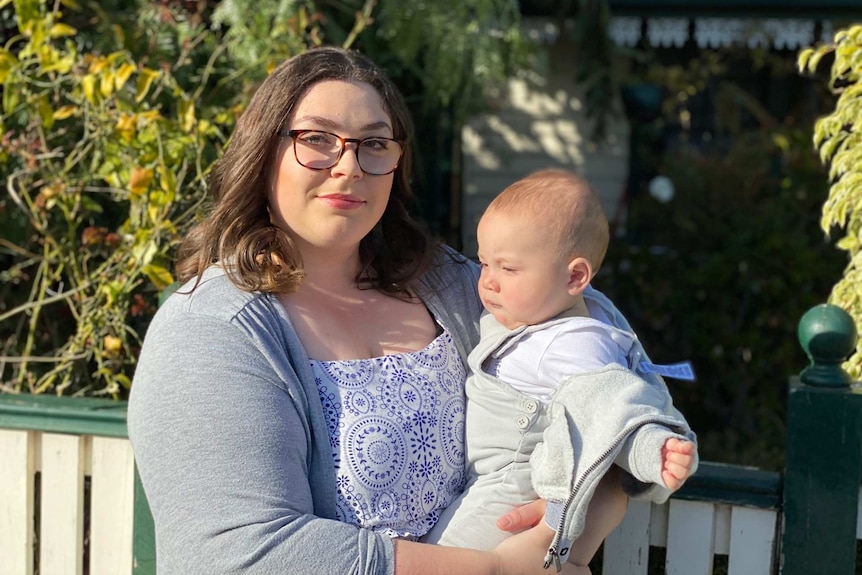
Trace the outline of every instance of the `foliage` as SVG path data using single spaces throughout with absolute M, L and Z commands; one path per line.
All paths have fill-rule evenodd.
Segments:
M 485 88 L 502 80 L 525 46 L 518 33 L 517 4 L 506 0 L 477 0 L 406 4 L 393 0 L 352 0 L 308 2 L 277 0 L 205 2 L 110 0 L 81 7 L 73 0 L 0 0 L 1 21 L 9 23 L 12 7 L 17 28 L 0 49 L 0 83 L 3 99 L 0 120 L 0 168 L 8 184 L 0 203 L 0 391 L 16 392 L 124 396 L 130 383 L 142 335 L 154 313 L 159 291 L 172 282 L 171 267 L 175 248 L 188 227 L 202 213 L 208 173 L 256 84 L 280 61 L 323 42 L 362 48 L 400 80 L 415 110 L 443 110 L 451 125 L 480 103 Z
M 203 30 L 193 26 L 175 27 L 174 44 L 179 57 L 172 63 L 162 60 L 153 68 L 119 45 L 105 53 L 79 51 L 77 42 L 87 39 L 64 21 L 64 11 L 77 9 L 70 0 L 51 6 L 37 0 L 15 1 L 19 32 L 0 52 L 0 83 L 3 87 L 2 142 L 0 153 L 8 196 L 2 202 L 4 262 L 3 332 L 4 391 L 41 393 L 48 391 L 119 395 L 130 384 L 130 373 L 140 341 L 138 328 L 153 311 L 153 292 L 173 282 L 169 268 L 172 250 L 203 197 L 205 172 L 219 151 L 235 116 L 219 105 L 200 106 L 202 83 L 185 85 L 179 81 L 191 56 L 189 47 L 200 43 Z M 210 69 L 198 71 L 205 78 Z
M 674 400 L 698 432 L 701 458 L 781 470 L 783 460 L 785 396 L 788 375 L 797 373 L 808 363 L 796 339 L 797 323 L 806 310 L 824 300 L 841 265 L 841 254 L 822 238 L 816 216 L 827 192 L 824 170 L 810 147 L 812 110 L 823 99 L 817 88 L 797 78 L 792 67 L 774 63 L 762 68 L 768 87 L 780 86 L 787 103 L 807 102 L 782 118 L 757 100 L 755 80 L 750 87 L 733 78 L 734 69 L 748 82 L 756 72 L 750 60 L 737 62 L 735 53 L 703 54 L 715 72 L 710 79 L 702 76 L 702 63 L 671 64 L 650 72 L 665 87 L 664 116 L 632 132 L 658 152 L 652 174 L 668 177 L 676 191 L 671 199 L 649 193 L 648 186 L 636 187 L 630 197 L 625 237 L 614 240 L 596 282 L 625 312 L 656 362 L 692 361 L 698 380 L 692 383 L 669 380 Z M 710 139 L 700 136 L 707 125 Z
M 433 2 L 405 2 L 401 0 L 319 0 L 313 3 L 290 0 L 222 0 L 214 11 L 213 22 L 217 27 L 224 26 L 232 58 L 243 69 L 253 69 L 263 63 L 268 68 L 309 45 L 326 43 L 358 48 L 385 67 L 393 78 L 411 77 L 421 87 L 405 90 L 408 97 L 420 97 L 427 107 L 441 111 L 453 105 L 457 123 L 463 121 L 467 114 L 483 104 L 484 90 L 502 83 L 513 68 L 525 64 L 530 46 L 520 34 L 518 4 L 509 0 L 437 0 Z
M 849 260 L 841 280 L 835 283 L 829 301 L 846 309 L 854 319 L 858 332 L 862 334 L 862 212 L 859 208 L 862 204 L 862 25 L 857 25 L 836 33 L 832 44 L 806 49 L 799 54 L 798 64 L 801 71 L 815 73 L 827 56 L 832 58 L 827 86 L 838 96 L 833 111 L 816 122 L 813 140 L 822 162 L 829 167 L 829 195 L 822 209 L 821 227 L 827 235 L 840 229 L 843 235 L 836 245 L 848 254 Z M 862 339 L 845 365 L 852 376 L 858 380 L 862 375 Z

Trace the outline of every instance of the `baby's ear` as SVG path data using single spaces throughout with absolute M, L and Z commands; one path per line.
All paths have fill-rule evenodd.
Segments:
M 586 258 L 580 257 L 576 257 L 570 261 L 568 265 L 569 277 L 567 288 L 570 295 L 579 295 L 585 290 L 592 278 L 593 274 L 592 266 Z

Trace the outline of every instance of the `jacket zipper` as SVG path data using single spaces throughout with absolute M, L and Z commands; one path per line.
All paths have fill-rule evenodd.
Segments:
M 553 539 L 544 559 L 544 568 L 548 569 L 553 562 L 556 572 L 561 572 L 561 563 L 558 549 L 567 514 L 578 492 L 582 487 L 588 476 L 592 474 L 599 466 L 603 462 L 615 452 L 621 443 L 627 439 L 629 435 L 642 426 L 653 423 L 667 426 L 667 420 L 652 418 L 628 426 L 600 456 L 597 460 L 592 463 L 576 481 L 568 498 L 564 504 L 560 519 Z

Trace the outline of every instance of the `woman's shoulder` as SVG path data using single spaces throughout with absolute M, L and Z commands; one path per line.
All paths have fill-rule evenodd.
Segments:
M 214 266 L 207 269 L 200 278 L 193 278 L 180 287 L 165 300 L 160 307 L 157 315 L 166 316 L 186 316 L 191 314 L 196 315 L 208 316 L 214 319 L 229 322 L 248 306 L 260 301 L 264 294 L 253 292 L 248 292 L 240 289 L 232 282 L 223 268 L 219 266 Z
M 477 264 L 450 246 L 444 244 L 436 248 L 432 258 L 432 264 L 420 279 L 423 284 L 435 290 L 444 289 L 454 283 L 474 287 L 479 275 L 479 269 Z

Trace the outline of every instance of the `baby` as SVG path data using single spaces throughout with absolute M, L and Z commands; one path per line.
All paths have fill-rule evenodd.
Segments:
M 545 565 L 568 560 L 585 568 L 603 540 L 621 522 L 628 495 L 661 503 L 694 472 L 697 462 L 695 435 L 674 405 L 660 374 L 691 379 L 690 367 L 652 365 L 624 318 L 614 313 L 609 301 L 588 285 L 604 259 L 609 239 L 608 224 L 598 199 L 584 179 L 563 170 L 546 170 L 532 174 L 508 187 L 490 204 L 479 223 L 477 231 L 481 269 L 478 292 L 487 311 L 480 320 L 481 340 L 468 358 L 466 429 L 467 484 L 463 495 L 450 505 L 424 540 L 447 545 L 491 549 L 509 535 L 496 527 L 495 520 L 513 508 L 541 497 L 547 501 L 545 524 L 556 532 Z

